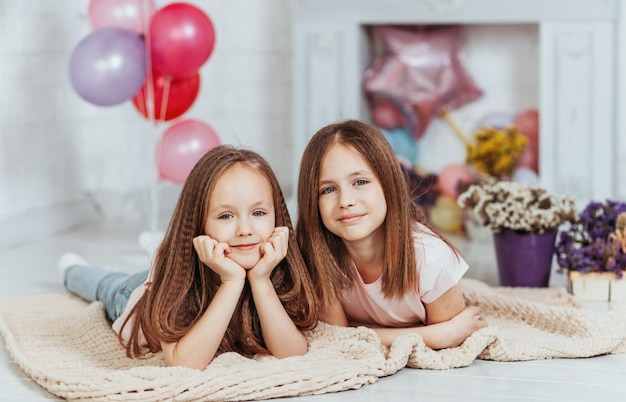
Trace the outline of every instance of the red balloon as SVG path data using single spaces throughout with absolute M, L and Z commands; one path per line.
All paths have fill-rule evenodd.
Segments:
M 444 111 L 455 108 L 475 100 L 483 94 L 466 71 L 458 54 L 462 32 L 458 26 L 449 27 L 405 28 L 390 26 L 376 26 L 373 31 L 382 44 L 383 52 L 364 73 L 364 90 L 370 101 L 383 97 L 391 99 L 403 116 L 404 126 L 416 139 L 421 139 L 432 119 Z
M 164 133 L 157 145 L 157 152 L 156 159 L 160 178 L 171 181 L 177 184 L 183 184 L 194 166 L 201 157 L 209 150 L 219 145 L 220 141 L 218 136 L 212 128 L 207 124 L 197 120 L 190 119 L 178 122 L 169 127 Z
M 149 34 L 151 58 L 153 67 L 164 75 L 181 78 L 192 75 L 207 61 L 213 50 L 215 42 L 215 32 L 212 22 L 208 16 L 198 8 L 186 3 L 172 3 L 158 10 L 151 19 Z
M 187 111 L 194 102 L 198 95 L 200 84 L 200 75 L 197 73 L 187 78 L 172 79 L 164 76 L 152 69 L 153 95 L 153 102 L 152 106 L 148 105 L 148 81 L 146 81 L 139 92 L 132 98 L 132 102 L 138 112 L 148 119 L 152 118 L 156 121 L 167 121 L 178 117 Z M 164 92 L 166 96 L 164 99 Z

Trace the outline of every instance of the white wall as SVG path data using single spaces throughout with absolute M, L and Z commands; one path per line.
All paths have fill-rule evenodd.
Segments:
M 148 222 L 149 204 L 145 200 L 154 177 L 153 146 L 170 123 L 155 126 L 142 118 L 129 103 L 112 107 L 94 106 L 81 99 L 70 86 L 67 67 L 72 50 L 91 30 L 87 16 L 88 0 L 0 0 L 0 245 L 51 232 L 91 219 L 130 219 Z M 201 8 L 214 21 L 217 37 L 214 53 L 201 70 L 201 92 L 193 107 L 182 118 L 197 118 L 213 126 L 224 143 L 238 144 L 253 148 L 265 155 L 274 168 L 287 194 L 291 194 L 292 160 L 291 154 L 292 108 L 291 41 L 290 0 L 195 0 L 188 2 Z M 481 87 L 490 92 L 489 100 L 498 100 L 517 111 L 536 101 L 536 89 L 517 88 L 515 96 L 510 95 L 510 88 L 492 83 Z M 517 68 L 528 68 L 536 62 L 536 30 L 522 28 L 521 32 L 501 30 L 498 35 L 517 32 L 515 46 L 507 50 L 526 52 L 528 64 Z M 163 184 L 161 190 L 162 217 L 166 217 L 176 198 L 178 186 Z M 484 104 L 480 101 L 456 111 L 455 116 L 461 125 L 470 130 L 468 117 L 474 108 L 497 109 L 496 104 Z M 624 118 L 620 117 L 618 164 L 620 172 L 626 172 L 626 130 Z M 466 49 L 469 64 L 477 54 L 489 55 L 489 46 L 497 42 L 488 42 Z M 622 95 L 617 114 L 622 117 L 626 81 L 618 82 Z M 473 39 L 483 36 L 489 40 L 489 33 L 479 28 L 472 32 Z M 617 183 L 622 199 L 626 199 L 626 183 Z M 494 66 L 506 66 L 508 62 L 501 57 L 494 59 Z M 626 51 L 622 51 L 619 68 L 624 71 Z M 523 70 L 526 78 L 535 76 L 536 71 Z M 155 0 L 159 7 L 171 2 Z M 618 175 L 623 182 L 626 173 Z
M 619 28 L 618 35 L 622 45 L 617 49 L 618 57 L 617 61 L 618 81 L 616 84 L 618 89 L 617 109 L 615 112 L 617 116 L 617 144 L 618 148 L 617 153 L 617 176 L 618 180 L 617 184 L 618 198 L 623 201 L 626 201 L 626 5 L 623 1 L 620 5 L 620 20 L 622 23 Z
M 82 100 L 70 86 L 68 72 L 68 61 L 75 46 L 92 31 L 87 15 L 89 0 L 0 0 L 0 140 L 0 246 L 35 234 L 53 231 L 94 218 L 147 220 L 149 205 L 145 200 L 155 174 L 153 153 L 155 143 L 172 121 L 155 125 L 143 119 L 129 102 L 114 107 L 99 107 Z M 223 143 L 242 145 L 259 151 L 270 161 L 286 191 L 290 191 L 290 145 L 291 115 L 290 0 L 202 0 L 187 2 L 201 8 L 213 21 L 217 38 L 214 52 L 201 71 L 201 91 L 194 105 L 182 118 L 195 118 L 210 124 L 218 133 Z M 165 217 L 175 201 L 179 186 L 163 183 L 161 187 L 161 204 Z M 172 3 L 156 0 L 157 7 Z

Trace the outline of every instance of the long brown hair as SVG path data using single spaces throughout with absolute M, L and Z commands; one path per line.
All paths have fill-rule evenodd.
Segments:
M 253 151 L 222 145 L 209 151 L 197 162 L 186 180 L 162 242 L 157 251 L 151 273 L 152 284 L 131 312 L 123 325 L 127 325 L 133 316 L 135 323 L 126 346 L 128 356 L 139 357 L 146 353 L 140 342 L 140 329 L 146 338 L 148 351 L 155 352 L 160 350 L 160 342 L 177 342 L 203 314 L 220 286 L 219 276 L 201 262 L 193 247 L 192 239 L 204 233 L 209 198 L 219 177 L 236 164 L 244 164 L 256 170 L 266 177 L 272 188 L 276 220 L 276 226 L 287 226 L 290 231 L 287 255 L 272 272 L 271 280 L 284 308 L 299 330 L 312 329 L 317 323 L 317 304 L 313 286 L 297 244 L 284 198 L 275 174 L 265 159 Z M 234 351 L 246 355 L 269 353 L 263 340 L 259 319 L 248 283 L 246 283 L 237 308 L 218 350 L 220 352 Z
M 342 239 L 330 232 L 323 224 L 319 211 L 319 180 L 321 161 L 328 150 L 335 144 L 341 144 L 353 148 L 366 160 L 380 181 L 387 205 L 387 213 L 383 224 L 385 233 L 384 258 L 382 272 L 382 291 L 386 297 L 398 297 L 417 288 L 417 274 L 413 232 L 415 228 L 414 222 L 420 222 L 450 246 L 456 252 L 455 248 L 430 224 L 418 206 L 413 203 L 408 186 L 398 160 L 392 148 L 380 131 L 373 126 L 356 120 L 349 120 L 324 126 L 311 138 L 303 153 L 299 174 L 297 196 L 298 212 L 296 235 L 302 254 L 315 284 L 321 307 L 325 308 L 339 300 L 342 291 L 351 287 L 354 282 L 354 276 L 349 255 Z

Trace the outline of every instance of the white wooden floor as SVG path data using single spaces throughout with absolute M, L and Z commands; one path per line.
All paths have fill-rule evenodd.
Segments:
M 328 401 L 465 401 L 626 401 L 626 355 L 610 355 L 587 359 L 568 359 L 507 363 L 476 360 L 470 367 L 441 371 L 406 369 L 358 390 L 308 397 L 292 398 L 288 400 L 317 402 Z M 56 264 L 58 258 L 64 251 L 74 251 L 83 255 L 88 261 L 131 272 L 147 268 L 148 259 L 140 249 L 137 239 L 143 229 L 140 224 L 99 223 L 84 226 L 53 237 L 39 239 L 35 233 L 31 242 L 0 249 L 0 297 L 32 295 L 64 291 Z M 8 355 L 2 339 L 0 349 L 0 401 L 21 401 L 60 400 L 39 386 L 20 370 Z M 460 244 L 471 267 L 468 276 L 496 286 L 497 280 L 492 249 L 489 243 Z M 552 275 L 551 286 L 565 286 L 565 278 L 561 275 Z M 607 305 L 589 304 L 589 308 L 606 309 Z

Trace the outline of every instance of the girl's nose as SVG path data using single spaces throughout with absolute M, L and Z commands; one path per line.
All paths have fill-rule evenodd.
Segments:
M 349 190 L 342 190 L 340 193 L 339 203 L 340 201 L 340 207 L 345 208 L 349 207 L 354 206 L 356 202 L 355 199 L 353 192 Z
M 238 220 L 236 229 L 237 231 L 236 235 L 241 236 L 246 236 L 252 234 L 252 227 L 250 224 L 249 220 L 246 218 L 242 218 Z

